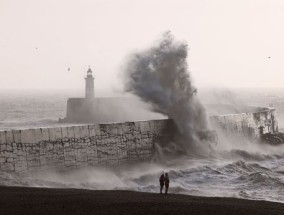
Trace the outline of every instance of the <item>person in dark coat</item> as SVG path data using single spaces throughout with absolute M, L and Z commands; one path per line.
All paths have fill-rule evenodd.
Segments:
M 160 193 L 162 194 L 163 189 L 164 185 L 165 181 L 164 183 L 164 179 L 165 177 L 163 172 L 159 179 L 160 187 Z
M 164 181 L 165 185 L 165 194 L 169 193 L 168 192 L 169 185 L 170 181 L 169 178 L 168 173 L 165 173 Z

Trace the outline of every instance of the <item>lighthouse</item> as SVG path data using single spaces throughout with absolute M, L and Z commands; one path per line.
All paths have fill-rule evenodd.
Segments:
M 86 82 L 85 91 L 85 98 L 88 99 L 93 99 L 94 97 L 94 78 L 92 72 L 93 71 L 89 68 L 87 71 L 87 77 L 85 78 Z
M 156 115 L 156 113 L 147 112 L 147 109 L 142 109 L 146 106 L 139 100 L 134 98 L 120 97 L 109 98 L 99 97 L 95 97 L 94 82 L 95 78 L 92 71 L 90 66 L 87 71 L 84 71 L 88 73 L 85 77 L 85 97 L 73 98 L 68 98 L 67 103 L 66 117 L 62 119 L 59 119 L 59 122 L 64 123 L 89 123 L 94 124 L 119 122 L 136 121 L 140 121 L 144 119 L 148 119 L 150 120 L 158 118 L 159 119 L 163 119 L 166 117 L 162 115 Z M 137 111 L 129 111 L 130 107 Z M 121 114 L 116 114 L 119 112 Z

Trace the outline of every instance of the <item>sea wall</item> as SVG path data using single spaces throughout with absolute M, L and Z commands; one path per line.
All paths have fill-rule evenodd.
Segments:
M 116 164 L 125 162 L 152 159 L 154 152 L 155 143 L 163 141 L 170 138 L 172 129 L 170 128 L 173 124 L 171 120 L 153 120 L 151 121 L 130 122 L 122 123 L 76 126 L 68 127 L 45 128 L 22 130 L 0 131 L 0 171 L 16 172 L 26 172 L 40 169 L 61 168 L 63 169 L 70 168 L 101 165 Z
M 245 113 L 229 114 L 214 116 L 210 116 L 210 120 L 214 127 L 218 127 L 226 131 L 230 134 L 234 133 L 234 134 L 246 136 L 252 138 L 260 138 L 261 134 L 272 133 L 278 133 L 278 126 L 276 116 L 276 110 L 273 108 L 266 108 L 254 107 L 258 111 L 253 111 Z
M 168 118 L 163 120 L 157 120 L 104 124 L 65 127 L 45 128 L 5 131 L 0 131 L 0 171 L 17 172 L 28 172 L 41 169 L 63 169 L 102 165 L 114 165 L 126 162 L 145 160 L 150 160 L 153 156 L 155 152 L 155 143 L 163 144 L 174 138 L 175 128 L 173 121 Z M 220 115 L 210 117 L 210 122 L 214 125 L 213 129 L 221 128 L 231 135 L 232 133 L 253 138 L 259 138 L 261 132 L 266 133 L 277 133 L 277 123 L 275 109 L 271 108 L 258 108 L 256 112 Z

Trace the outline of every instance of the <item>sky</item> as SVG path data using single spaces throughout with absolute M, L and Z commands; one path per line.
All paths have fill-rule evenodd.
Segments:
M 187 41 L 189 46 L 188 63 L 192 79 L 197 87 L 259 88 L 282 87 L 284 79 L 284 30 L 283 26 L 284 14 L 284 0 L 279 0 L 0 0 L 0 89 L 84 89 L 84 78 L 89 65 L 94 72 L 96 89 L 119 90 L 121 86 L 120 74 L 128 56 L 132 53 L 146 49 L 156 42 L 164 32 L 170 30 L 177 40 Z

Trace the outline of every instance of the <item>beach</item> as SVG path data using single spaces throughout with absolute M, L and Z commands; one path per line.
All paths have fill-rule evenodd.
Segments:
M 50 214 L 64 214 L 68 215 L 77 214 L 142 214 L 188 214 L 209 215 L 207 214 L 218 215 L 227 214 L 234 215 L 263 214 L 267 215 L 280 214 L 284 214 L 284 204 L 274 202 L 247 200 L 243 199 L 211 197 L 198 197 L 186 195 L 174 194 L 170 194 L 166 195 L 150 193 L 117 190 L 107 191 L 72 189 L 35 188 L 19 187 L 6 187 L 2 186 L 0 189 L 0 215 L 41 214 L 41 215 Z

